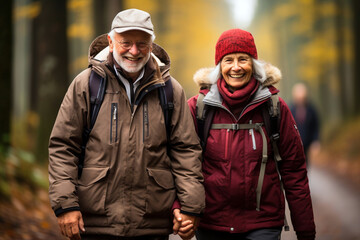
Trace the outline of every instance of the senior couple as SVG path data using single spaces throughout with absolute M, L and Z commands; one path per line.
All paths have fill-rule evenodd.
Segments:
M 168 240 L 170 233 L 178 234 L 182 239 L 191 239 L 195 235 L 198 240 L 226 239 L 271 240 L 279 239 L 285 220 L 285 199 L 283 189 L 290 208 L 292 221 L 298 239 L 315 239 L 315 228 L 303 147 L 293 118 L 285 102 L 279 97 L 279 138 L 276 152 L 265 129 L 263 110 L 270 100 L 279 91 L 272 85 L 280 80 L 281 74 L 276 67 L 259 61 L 253 36 L 249 32 L 239 29 L 231 29 L 222 33 L 215 46 L 215 67 L 200 70 L 194 77 L 200 88 L 199 94 L 187 100 L 180 84 L 170 76 L 170 59 L 164 49 L 154 43 L 155 34 L 149 13 L 136 9 L 128 9 L 118 13 L 113 20 L 110 32 L 96 38 L 89 47 L 89 67 L 80 73 L 71 83 L 60 107 L 49 141 L 49 194 L 51 205 L 57 218 L 62 234 L 70 239 L 129 239 Z M 79 157 L 82 153 L 84 130 L 90 126 L 91 100 L 89 81 L 93 72 L 106 79 L 105 92 L 97 118 L 86 143 L 82 174 L 78 175 Z M 171 93 L 165 95 L 173 105 L 169 129 L 165 125 L 165 116 L 160 94 L 166 85 L 170 85 Z M 197 119 L 203 108 L 207 119 L 211 117 L 211 125 L 206 131 Z M 202 147 L 197 134 L 205 131 Z M 275 156 L 277 152 L 282 160 L 276 163 Z

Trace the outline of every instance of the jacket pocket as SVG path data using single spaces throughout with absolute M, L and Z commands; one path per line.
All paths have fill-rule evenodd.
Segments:
M 95 214 L 105 214 L 105 204 L 107 189 L 107 184 L 106 179 L 109 169 L 109 167 L 97 168 L 84 168 L 82 174 L 81 178 L 79 179 L 78 184 L 77 192 L 79 199 L 79 203 L 81 211 L 88 213 Z
M 110 120 L 111 118 L 110 125 L 110 143 L 112 143 L 117 142 L 118 134 L 117 136 L 118 130 L 118 104 L 116 103 L 112 103 L 111 106 L 111 115 Z
M 209 133 L 209 136 L 207 140 L 206 150 L 204 154 L 206 161 L 212 161 L 216 162 L 220 161 L 224 162 L 225 161 L 229 161 L 228 157 L 231 155 L 229 151 L 232 148 L 229 148 L 229 143 L 231 146 L 231 143 L 230 138 L 233 133 L 234 132 L 228 129 L 211 129 Z
M 171 208 L 175 198 L 175 188 L 173 176 L 170 170 L 162 169 L 157 169 L 147 168 L 149 179 L 147 187 L 146 208 L 145 216 L 151 215 L 152 216 L 170 216 L 171 212 Z

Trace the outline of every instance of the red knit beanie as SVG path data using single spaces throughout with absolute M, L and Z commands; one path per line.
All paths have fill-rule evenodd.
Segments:
M 215 65 L 217 65 L 225 55 L 232 53 L 237 53 L 239 52 L 248 54 L 257 60 L 257 52 L 255 44 L 254 39 L 251 33 L 240 29 L 232 29 L 226 31 L 222 33 L 218 40 L 216 44 L 215 61 Z

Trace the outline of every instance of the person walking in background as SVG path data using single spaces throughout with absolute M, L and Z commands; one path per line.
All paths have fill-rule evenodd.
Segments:
M 259 61 L 256 47 L 252 34 L 240 29 L 232 29 L 222 33 L 216 44 L 215 51 L 215 69 L 203 69 L 196 73 L 194 78 L 201 88 L 199 94 L 189 99 L 188 102 L 200 139 L 203 139 L 203 161 L 202 165 L 206 198 L 206 206 L 198 228 L 195 233 L 198 240 L 226 240 L 230 239 L 243 240 L 278 240 L 285 222 L 285 200 L 281 185 L 283 185 L 290 210 L 293 225 L 299 240 L 315 239 L 315 227 L 304 152 L 295 122 L 287 105 L 282 99 L 275 96 L 279 91 L 272 85 L 279 81 L 281 77 L 280 70 L 269 64 Z M 271 113 L 265 114 L 270 109 L 279 114 L 280 123 L 271 126 L 278 129 L 278 134 L 271 134 L 266 130 Z M 174 232 L 181 236 L 190 231 L 184 223 L 178 220 L 178 210 L 174 209 Z
M 129 240 L 134 239 L 159 240 L 168 239 L 171 232 L 172 207 L 175 197 L 180 201 L 183 220 L 189 219 L 193 222 L 201 213 L 204 207 L 205 197 L 201 167 L 201 149 L 182 86 L 169 75 L 170 60 L 166 52 L 153 42 L 155 35 L 150 16 L 147 12 L 135 9 L 130 9 L 118 13 L 113 20 L 110 33 L 100 36 L 94 40 L 89 49 L 89 67 L 78 75 L 71 84 L 62 103 L 50 137 L 49 146 L 49 198 L 63 235 L 72 239 L 125 239 Z M 87 141 L 81 175 L 79 175 L 79 163 L 84 137 L 84 129 L 89 128 L 91 115 L 92 95 L 90 91 L 93 72 L 106 79 L 106 87 L 99 113 Z M 164 86 L 171 86 L 169 93 L 172 97 L 174 103 L 168 129 L 166 125 L 166 116 L 160 98 Z
M 309 156 L 310 150 L 319 151 L 320 146 L 319 137 L 319 123 L 318 116 L 317 112 L 315 108 L 311 103 L 308 97 L 308 91 L 306 85 L 303 83 L 298 83 L 293 86 L 292 91 L 293 102 L 291 106 L 290 105 L 291 112 L 296 122 L 303 144 L 307 162 L 307 165 L 309 165 Z

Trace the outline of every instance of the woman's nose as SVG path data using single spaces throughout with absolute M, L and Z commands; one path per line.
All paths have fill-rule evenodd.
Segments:
M 233 71 L 237 71 L 241 70 L 241 68 L 238 62 L 235 61 L 232 68 Z

